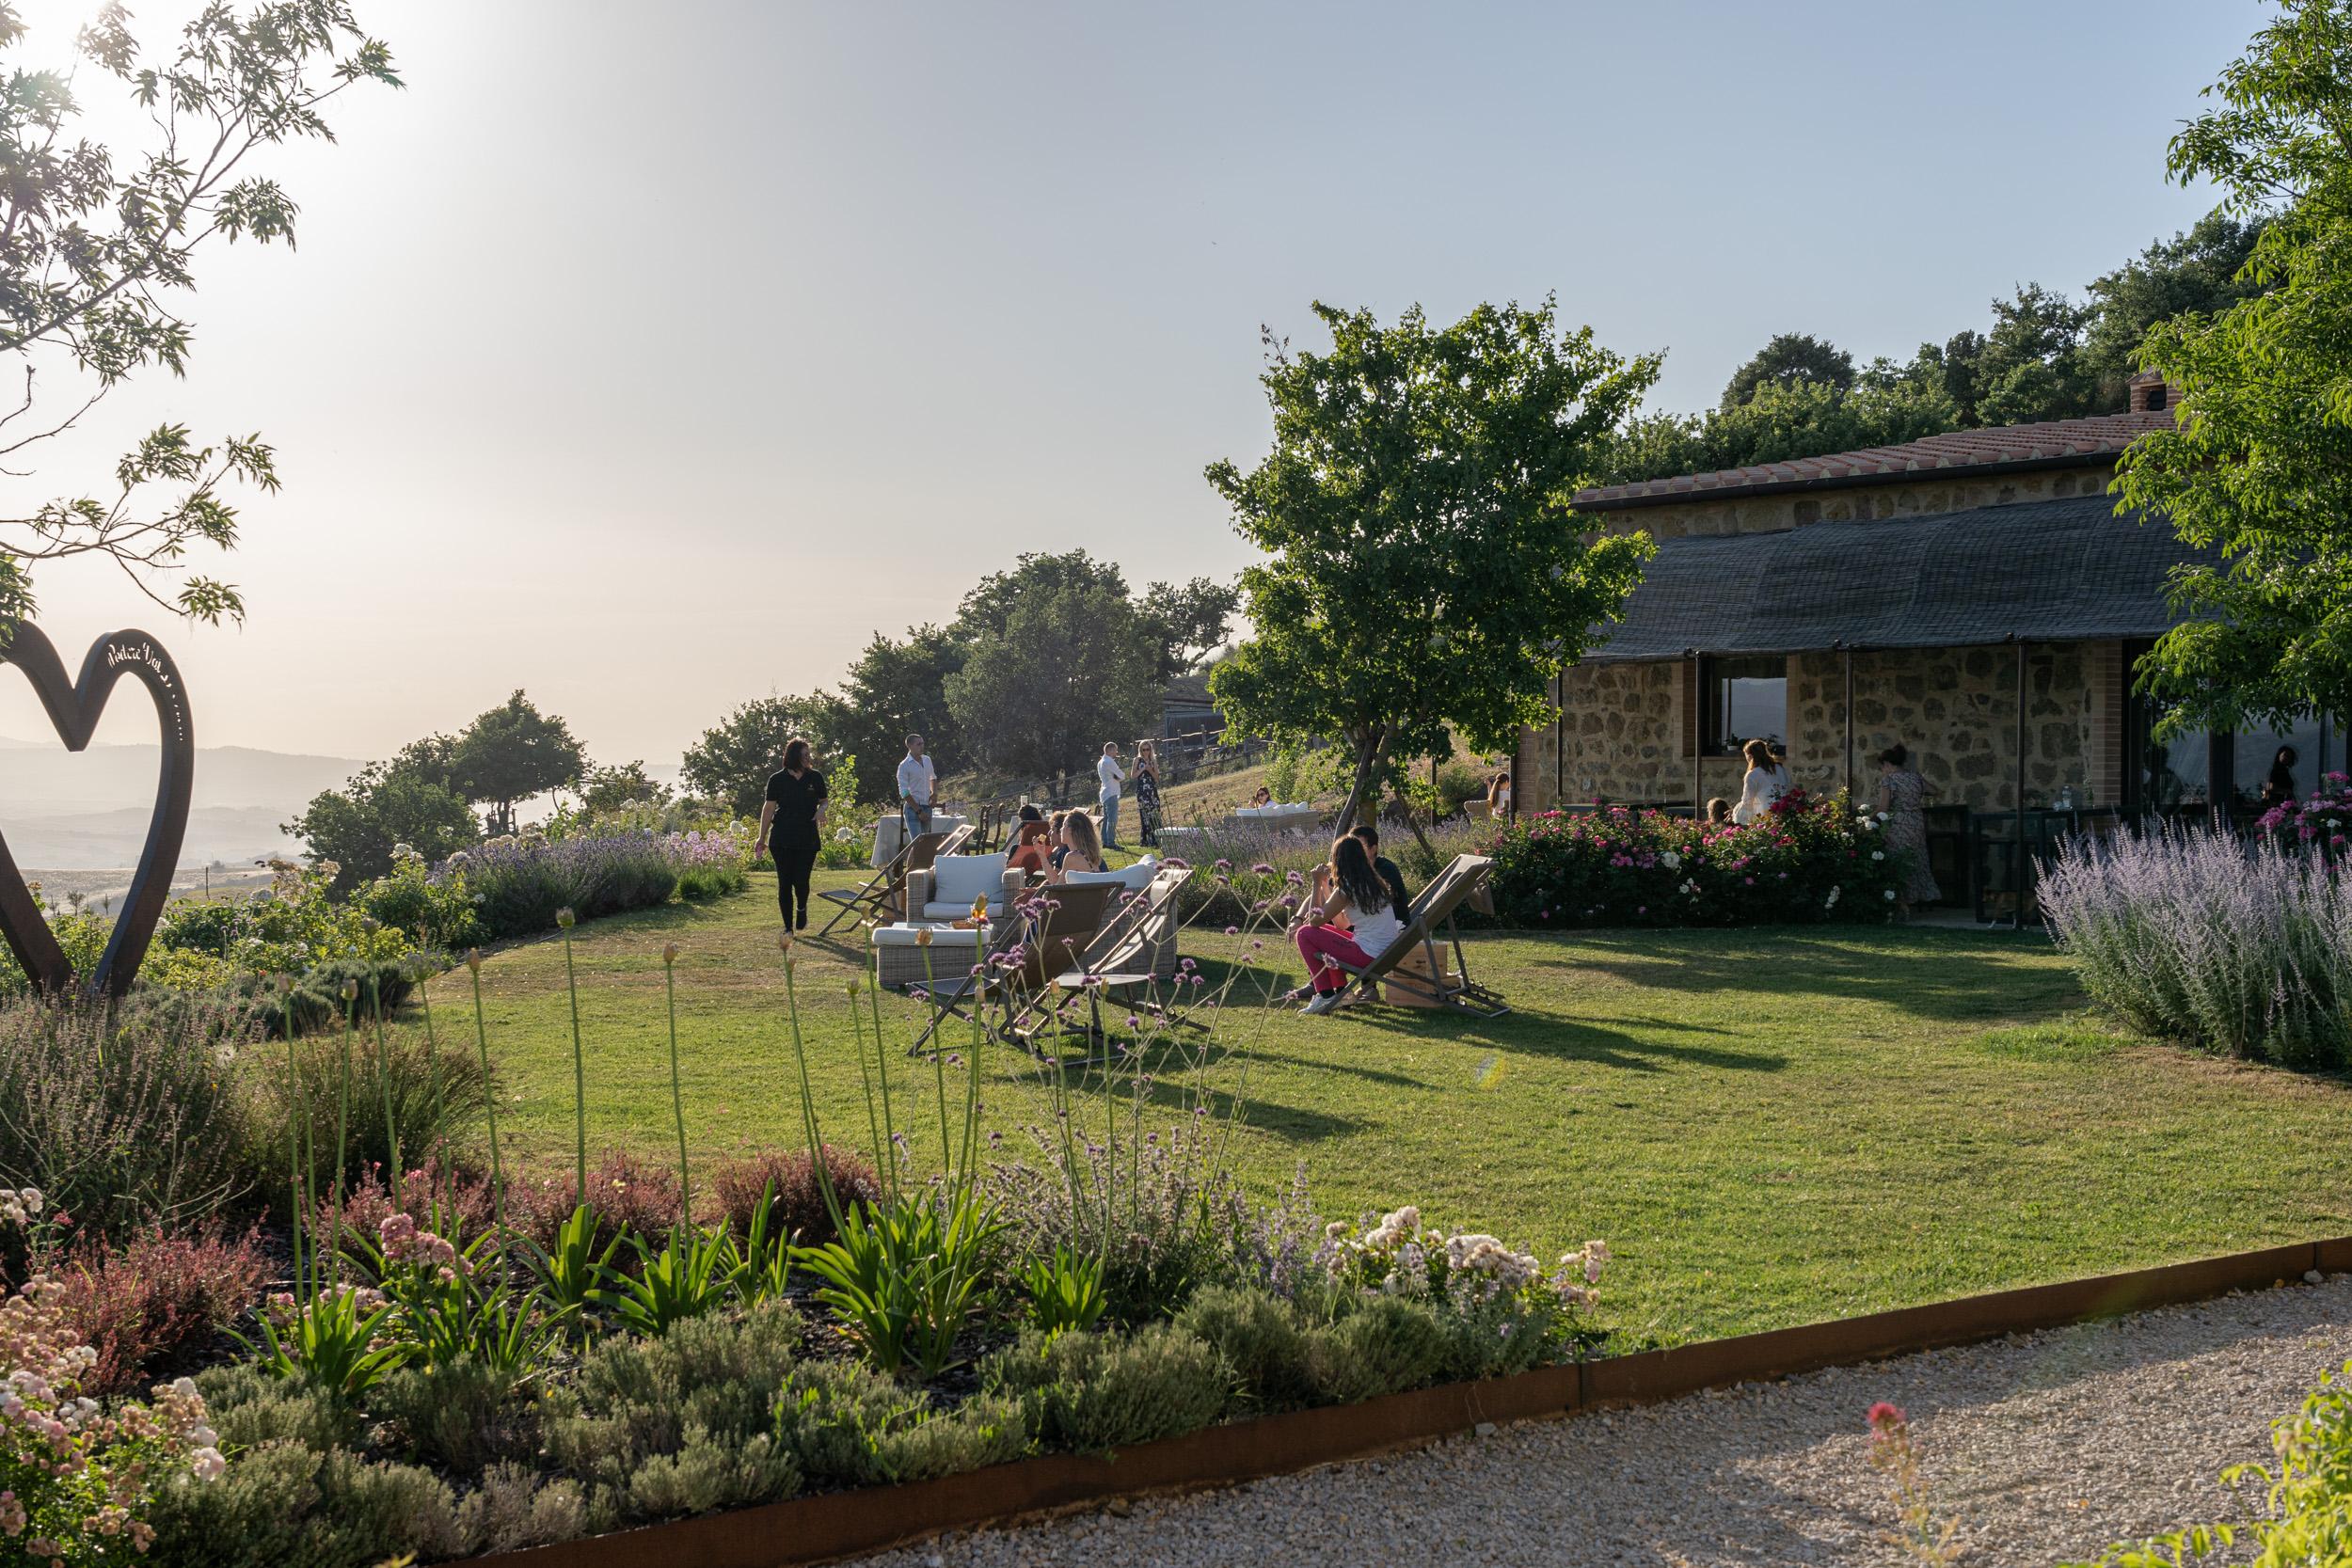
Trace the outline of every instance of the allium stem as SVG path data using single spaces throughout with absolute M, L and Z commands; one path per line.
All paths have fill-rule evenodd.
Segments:
M 665 958 L 665 986 L 674 1109 L 679 1157 L 681 1216 L 691 1223 L 691 1206 L 686 1132 L 683 1114 L 675 1012 L 675 959 Z
M 389 1167 L 389 1191 L 398 1194 L 404 1174 L 400 1142 L 390 1087 L 389 1055 L 385 1033 L 380 990 L 380 968 L 371 981 L 371 998 L 373 1009 L 377 1077 L 388 1138 Z
M 586 1171 L 585 1151 L 586 1140 L 584 1059 L 580 1022 L 572 939 L 568 923 L 563 931 L 575 1071 L 576 1133 L 576 1207 L 586 1203 Z

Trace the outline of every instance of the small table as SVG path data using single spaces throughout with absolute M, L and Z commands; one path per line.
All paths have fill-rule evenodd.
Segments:
M 903 820 L 900 814 L 893 813 L 878 819 L 869 864 L 877 869 L 886 865 L 896 859 L 905 844 Z M 935 810 L 930 818 L 930 831 L 944 834 L 950 833 L 964 824 L 965 818 Z

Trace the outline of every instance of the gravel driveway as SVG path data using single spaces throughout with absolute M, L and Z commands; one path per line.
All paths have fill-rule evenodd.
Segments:
M 865 1560 L 887 1568 L 1249 1563 L 1255 1568 L 1355 1567 L 1397 1562 L 1705 1568 L 1717 1564 L 1889 1564 L 1907 1560 L 1883 1538 L 1892 1520 L 1884 1481 L 1867 1466 L 1864 1414 L 1872 1402 L 1890 1399 L 1909 1411 L 1941 1511 L 1961 1517 L 1965 1564 L 2043 1567 L 2185 1521 L 2244 1516 L 2215 1478 L 2230 1463 L 2267 1459 L 2269 1423 L 2295 1407 L 2317 1377 L 2352 1358 L 2352 1275 L 2102 1323 L 1707 1394 L 1659 1406 L 1522 1424 L 1415 1451 L 1197 1496 L 1138 1501 L 1124 1514 L 1098 1511 L 1015 1529 L 945 1538 Z

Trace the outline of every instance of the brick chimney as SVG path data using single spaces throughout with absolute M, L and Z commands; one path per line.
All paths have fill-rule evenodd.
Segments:
M 2158 371 L 2143 371 L 2133 375 L 2128 382 L 2129 411 L 2136 413 L 2162 411 L 2173 406 L 2178 399 L 2178 388 L 2171 387 Z

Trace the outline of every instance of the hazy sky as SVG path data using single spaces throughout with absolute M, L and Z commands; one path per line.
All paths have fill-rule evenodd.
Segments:
M 666 761 L 736 702 L 830 683 L 873 631 L 948 617 L 963 587 L 1021 551 L 1087 546 L 1146 579 L 1236 571 L 1247 559 L 1200 468 L 1264 450 L 1259 326 L 1308 337 L 1311 299 L 1451 317 L 1479 301 L 1559 294 L 1564 314 L 1621 350 L 1670 349 L 1660 404 L 1706 406 L 1734 366 L 1776 330 L 1823 333 L 1865 358 L 1985 323 L 1987 298 L 2030 277 L 2073 291 L 2208 205 L 2161 180 L 2165 138 L 2268 12 L 2240 0 L 1947 4 L 934 6 L 356 0 L 411 85 L 353 96 L 335 117 L 340 145 L 290 150 L 271 165 L 301 204 L 300 248 L 218 247 L 200 261 L 197 353 L 185 381 L 149 376 L 12 491 L 14 507 L 94 485 L 137 430 L 168 416 L 209 436 L 259 430 L 279 448 L 283 493 L 248 501 L 243 549 L 200 564 L 248 594 L 243 629 L 183 628 L 103 570 L 44 571 L 41 622 L 62 646 L 127 623 L 163 633 L 188 671 L 201 740 L 371 757 L 468 720 L 517 686 L 570 720 L 598 759 Z M 84 4 L 30 0 L 34 59 L 66 44 Z M 0 682 L 0 735 L 47 733 L 19 682 Z M 140 6 L 155 40 L 187 4 Z M 119 86 L 85 68 L 84 96 L 112 101 Z

